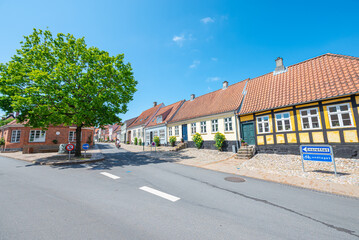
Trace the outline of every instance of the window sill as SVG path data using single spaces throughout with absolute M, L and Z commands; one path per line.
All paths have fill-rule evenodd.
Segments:
M 234 131 L 226 131 L 223 133 L 234 133 Z
M 263 135 L 268 134 L 272 134 L 272 132 L 264 132 L 262 133 L 257 133 L 257 135 Z
M 207 133 L 200 133 L 200 135 L 207 135 Z
M 29 141 L 29 143 L 40 143 L 45 142 L 45 140 L 43 141 Z
M 328 129 L 334 129 L 347 128 L 356 128 L 356 126 L 342 126 L 332 127 L 332 126 Z

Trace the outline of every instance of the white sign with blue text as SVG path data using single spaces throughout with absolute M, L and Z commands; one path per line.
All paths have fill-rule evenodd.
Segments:
M 333 162 L 335 175 L 336 175 L 336 169 L 332 146 L 328 145 L 301 145 L 300 148 L 302 163 L 302 167 L 304 172 L 305 172 L 304 167 L 304 161 L 312 161 L 329 162 Z

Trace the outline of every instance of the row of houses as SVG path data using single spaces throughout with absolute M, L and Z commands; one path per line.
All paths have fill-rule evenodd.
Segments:
M 358 143 L 359 133 L 357 124 L 359 108 L 359 58 L 348 56 L 328 53 L 287 67 L 284 66 L 282 58 L 276 59 L 276 66 L 273 72 L 251 79 L 246 79 L 237 83 L 230 85 L 225 81 L 220 89 L 198 97 L 192 94 L 189 100 L 182 100 L 168 106 L 155 103 L 153 107 L 142 112 L 140 116 L 126 121 L 121 128 L 121 141 L 133 143 L 135 138 L 141 139 L 145 144 L 150 144 L 155 136 L 159 136 L 162 144 L 168 144 L 170 136 L 176 136 L 177 141 L 183 140 L 188 143 L 188 147 L 195 147 L 191 137 L 196 133 L 200 133 L 204 141 L 203 148 L 214 148 L 214 134 L 220 132 L 224 134 L 226 138 L 224 150 L 231 150 L 233 146 L 240 147 L 240 142 L 244 141 L 249 145 L 254 145 L 259 153 L 284 153 L 299 154 L 299 145 L 304 144 L 332 144 L 336 156 L 347 157 L 358 157 L 359 147 Z

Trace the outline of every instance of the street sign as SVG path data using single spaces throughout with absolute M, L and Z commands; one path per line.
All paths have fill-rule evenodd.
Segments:
M 312 161 L 329 162 L 333 162 L 335 175 L 337 175 L 336 171 L 335 158 L 334 160 L 333 150 L 331 146 L 329 145 L 301 145 L 300 148 L 302 164 L 303 171 L 305 172 L 304 165 L 304 161 Z
M 74 145 L 73 144 L 69 144 L 66 146 L 66 150 L 70 152 L 71 151 L 74 149 Z
M 90 145 L 86 143 L 85 144 L 84 143 L 82 147 L 84 150 L 88 150 L 90 146 L 88 146 Z
M 155 146 L 155 142 L 152 142 L 152 146 Z

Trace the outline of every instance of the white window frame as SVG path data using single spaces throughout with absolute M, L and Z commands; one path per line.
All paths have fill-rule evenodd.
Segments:
M 279 132 L 287 132 L 292 131 L 291 115 L 290 112 L 283 112 L 279 113 L 276 113 L 275 115 L 275 119 L 276 131 Z M 285 120 L 289 120 L 290 129 L 288 130 L 285 129 L 285 125 L 284 122 Z M 278 130 L 278 121 L 282 122 L 283 130 Z M 283 116 L 284 114 L 288 114 L 289 116 L 288 118 L 284 118 Z M 281 119 L 277 119 L 278 114 L 279 115 L 282 115 Z
M 169 136 L 172 136 L 172 127 L 170 127 L 168 128 L 169 132 Z
M 157 116 L 156 122 L 157 124 L 162 123 L 162 114 L 161 116 Z
M 343 104 L 339 104 L 331 105 L 327 106 L 327 111 L 330 124 L 330 127 L 333 128 L 352 128 L 354 127 L 354 123 L 352 113 L 351 108 L 349 103 L 345 103 Z M 344 114 L 348 112 L 351 123 L 351 126 L 344 126 L 343 123 L 342 114 Z M 340 126 L 332 126 L 332 124 L 331 115 L 335 115 L 337 113 Z M 332 107 L 336 107 L 338 112 L 330 113 L 329 108 Z M 348 110 L 346 111 L 342 111 L 340 110 L 340 106 L 344 106 L 345 104 L 348 108 Z
M 211 120 L 211 127 L 212 133 L 214 133 L 218 132 L 218 128 L 219 130 L 218 125 L 218 119 L 213 119 L 215 120 Z
M 309 109 L 304 109 L 300 110 L 300 115 L 302 127 L 303 131 L 304 130 L 321 129 L 321 122 L 320 113 L 318 109 L 319 108 L 311 108 Z M 312 117 L 317 117 L 318 119 L 318 123 L 320 125 L 316 128 L 313 127 L 312 118 Z M 309 123 L 310 127 L 308 128 L 304 128 L 304 125 L 303 118 L 308 118 Z M 311 114 L 310 111 L 312 110 L 316 110 L 316 114 Z M 307 112 L 307 115 L 305 116 L 302 115 L 302 112 Z
M 44 142 L 46 141 L 46 131 L 42 130 L 30 130 L 29 137 L 29 142 Z M 40 134 L 40 136 L 43 135 L 43 138 L 40 138 L 36 139 L 35 137 L 37 132 L 40 132 L 39 136 Z M 34 132 L 34 137 L 33 141 L 31 141 L 31 136 L 32 134 L 30 133 Z M 43 132 L 44 134 L 41 133 Z
M 232 132 L 233 130 L 233 128 L 232 117 L 227 117 L 229 118 L 224 118 L 224 131 L 227 132 Z
M 11 137 L 11 143 L 19 143 L 20 141 L 21 134 L 21 130 L 12 130 Z M 15 139 L 15 141 L 12 140 Z
M 200 125 L 201 134 L 207 133 L 206 122 L 207 121 L 202 121 L 201 120 Z
M 196 123 L 191 123 L 191 134 L 195 134 L 196 132 Z
M 160 142 L 162 145 L 165 141 L 165 130 L 164 129 L 160 129 L 159 132 Z
M 258 134 L 263 134 L 270 133 L 271 131 L 270 119 L 269 115 L 262 115 L 264 116 L 260 116 L 256 117 L 257 129 Z M 265 131 L 265 123 L 268 123 L 268 131 Z M 259 125 L 262 125 L 263 132 L 258 131 L 260 130 Z M 267 117 L 268 117 L 268 120 L 265 120 L 262 118 Z M 260 117 L 261 121 L 258 120 Z
M 179 126 L 175 126 L 175 136 L 179 136 Z
M 68 140 L 70 142 L 76 142 L 76 131 L 75 131 L 69 131 L 69 135 Z M 70 133 L 72 132 L 73 133 L 72 140 L 70 138 L 71 133 L 70 135 Z M 82 140 L 82 131 L 81 133 L 81 142 Z

